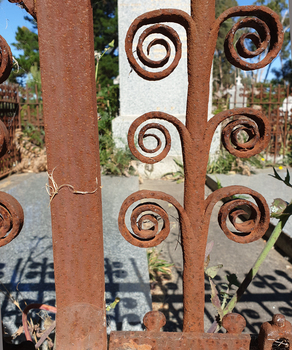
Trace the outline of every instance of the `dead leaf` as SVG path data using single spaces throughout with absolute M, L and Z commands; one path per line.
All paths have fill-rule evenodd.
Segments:
M 219 299 L 217 288 L 215 284 L 211 278 L 209 278 L 211 289 L 212 290 L 211 297 L 211 301 L 213 305 L 216 309 L 217 310 L 221 320 L 222 320 L 223 316 L 223 310 L 222 310 L 220 298 Z
M 12 339 L 14 339 L 21 335 L 24 331 L 24 330 L 23 326 L 20 326 L 15 333 L 12 334 Z

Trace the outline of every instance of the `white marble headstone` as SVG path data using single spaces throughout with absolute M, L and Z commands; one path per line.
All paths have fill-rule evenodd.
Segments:
M 247 106 L 247 98 L 248 97 L 244 96 L 244 86 L 241 81 L 241 77 L 239 75 L 236 79 L 236 84 L 232 88 L 227 90 L 227 91 L 230 95 L 230 100 L 229 107 L 230 109 L 237 108 L 242 108 Z

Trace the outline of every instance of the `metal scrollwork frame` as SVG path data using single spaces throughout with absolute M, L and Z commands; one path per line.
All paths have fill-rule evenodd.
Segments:
M 264 198 L 258 193 L 242 186 L 232 186 L 217 190 L 205 199 L 204 188 L 209 149 L 216 127 L 224 121 L 228 122 L 222 132 L 222 141 L 227 150 L 238 157 L 249 157 L 263 150 L 268 144 L 270 135 L 268 119 L 260 112 L 249 108 L 234 109 L 219 113 L 208 121 L 209 79 L 216 42 L 220 25 L 230 17 L 245 17 L 233 26 L 225 41 L 226 58 L 236 67 L 246 70 L 258 69 L 270 63 L 280 50 L 283 40 L 283 30 L 278 17 L 271 9 L 255 6 L 235 7 L 227 10 L 215 20 L 215 0 L 191 0 L 191 15 L 179 10 L 163 9 L 152 11 L 138 17 L 129 28 L 126 38 L 125 46 L 129 62 L 138 75 L 147 80 L 159 80 L 169 75 L 178 64 L 181 56 L 181 42 L 176 32 L 165 23 L 171 22 L 182 25 L 187 33 L 188 53 L 188 94 L 185 126 L 172 115 L 160 112 L 149 112 L 138 118 L 130 128 L 128 140 L 130 148 L 134 155 L 143 162 L 153 164 L 164 158 L 170 149 L 170 135 L 167 128 L 157 123 L 157 119 L 167 121 L 175 126 L 181 138 L 185 174 L 184 207 L 166 193 L 151 191 L 140 191 L 133 194 L 124 201 L 119 216 L 119 227 L 126 240 L 139 247 L 148 247 L 158 245 L 168 236 L 170 226 L 166 211 L 151 200 L 163 200 L 175 206 L 180 216 L 184 265 L 183 279 L 184 293 L 184 317 L 182 333 L 163 333 L 159 331 L 165 320 L 160 312 L 150 312 L 143 318 L 147 332 L 111 332 L 108 349 L 211 349 L 250 349 L 250 335 L 241 333 L 246 321 L 242 316 L 234 314 L 226 315 L 222 322 L 227 334 L 204 334 L 204 258 L 210 217 L 213 207 L 220 199 L 238 194 L 249 194 L 255 203 L 240 198 L 224 203 L 219 212 L 219 224 L 228 238 L 239 243 L 248 243 L 260 238 L 265 232 L 269 223 L 269 210 Z M 98 149 L 98 136 L 94 71 L 92 8 L 91 0 L 8 0 L 24 7 L 38 22 L 41 67 L 48 164 L 49 172 L 59 166 L 54 176 L 57 183 L 68 183 L 77 188 L 91 188 L 93 183 L 100 182 L 100 173 Z M 101 187 L 91 194 L 75 195 L 67 188 L 51 202 L 56 294 L 58 309 L 56 319 L 57 349 L 107 349 L 104 295 L 104 281 L 101 212 Z M 0 192 L 0 246 L 7 244 L 18 235 L 23 224 L 23 212 L 19 203 L 10 195 Z M 261 350 L 269 350 L 269 344 L 265 345 L 266 334 L 291 339 L 291 325 L 280 315 L 275 315 L 272 322 L 263 325 Z M 165 57 L 158 61 L 151 60 L 143 51 L 143 41 L 151 34 L 162 34 L 172 41 L 176 52 L 171 63 L 170 44 L 159 37 L 151 41 L 147 50 L 157 44 L 163 45 L 166 51 Z M 0 36 L 0 83 L 7 79 L 12 67 L 12 54 L 4 39 Z M 159 72 L 145 71 L 134 56 L 133 40 L 139 28 L 148 25 L 138 40 L 137 55 L 142 64 L 153 69 L 162 68 Z M 0 121 L 0 156 L 6 152 L 8 145 L 6 128 Z M 128 208 L 143 198 L 149 200 L 142 204 L 138 203 L 131 216 L 132 233 L 125 225 L 125 216 Z M 244 204 L 250 207 L 251 214 L 249 220 L 242 225 L 235 220 L 243 211 L 238 207 Z M 236 30 L 248 27 L 257 31 L 242 35 L 234 48 L 233 41 Z M 138 144 L 147 157 L 136 148 L 133 135 L 141 124 L 152 119 L 156 121 L 140 128 Z M 164 148 L 159 155 L 154 154 L 162 148 L 162 142 L 157 136 L 147 131 L 154 128 L 160 130 L 166 139 Z M 156 149 L 148 149 L 143 142 L 146 137 L 154 137 L 157 141 Z M 247 63 L 244 58 L 255 57 L 263 52 L 267 53 L 264 59 L 256 63 Z M 246 38 L 252 40 L 257 50 L 251 52 L 243 45 Z M 241 234 L 233 233 L 226 225 L 227 216 Z M 242 130 L 246 132 L 248 140 L 242 144 L 236 135 Z M 153 224 L 152 230 L 145 230 L 143 223 L 145 219 Z M 14 347 L 25 350 L 34 344 L 23 344 Z M 153 211 L 162 218 L 163 224 L 158 223 L 157 217 L 148 213 Z M 87 124 L 83 123 L 86 115 Z
M 142 162 L 151 164 L 161 161 L 170 150 L 170 133 L 157 120 L 167 121 L 175 126 L 181 138 L 185 175 L 184 198 L 184 208 L 170 196 L 161 192 L 147 191 L 139 191 L 128 197 L 122 205 L 119 218 L 120 231 L 127 241 L 139 247 L 154 247 L 167 237 L 169 230 L 169 223 L 166 213 L 156 204 L 151 203 L 139 204 L 133 211 L 131 219 L 132 234 L 125 225 L 125 214 L 129 206 L 141 199 L 158 199 L 167 201 L 176 207 L 180 217 L 184 266 L 183 278 L 184 304 L 183 332 L 204 333 L 204 260 L 210 217 L 214 205 L 223 198 L 239 194 L 251 195 L 256 204 L 247 200 L 237 199 L 227 202 L 221 207 L 218 219 L 221 228 L 228 238 L 239 243 L 249 243 L 261 238 L 267 230 L 269 223 L 269 209 L 265 200 L 260 194 L 242 186 L 231 186 L 219 189 L 204 199 L 204 187 L 209 151 L 213 135 L 217 127 L 224 121 L 225 126 L 222 131 L 222 142 L 226 150 L 237 157 L 247 158 L 259 153 L 267 146 L 270 139 L 270 124 L 262 112 L 249 108 L 231 109 L 217 114 L 208 121 L 209 80 L 215 47 L 220 25 L 230 17 L 242 17 L 231 29 L 226 37 L 224 47 L 226 57 L 231 64 L 244 70 L 258 69 L 268 65 L 277 55 L 283 43 L 283 30 L 278 16 L 271 9 L 260 6 L 243 6 L 230 8 L 215 19 L 215 1 L 207 2 L 199 0 L 191 0 L 191 15 L 180 10 L 170 9 L 155 10 L 139 16 L 132 23 L 125 38 L 125 49 L 130 65 L 139 76 L 147 80 L 160 80 L 170 75 L 179 62 L 181 55 L 181 44 L 178 34 L 164 23 L 172 22 L 183 26 L 187 35 L 188 88 L 186 118 L 186 126 L 173 116 L 165 113 L 155 111 L 147 113 L 136 119 L 129 128 L 128 143 L 133 154 Z M 143 43 L 150 34 L 164 34 L 173 44 L 176 51 L 172 62 L 164 69 L 170 58 L 170 44 L 160 38 L 154 39 L 148 44 L 147 53 L 153 45 L 159 44 L 164 46 L 166 53 L 163 59 L 154 62 L 143 53 Z M 241 205 L 248 205 L 251 211 L 250 219 L 243 224 L 236 223 L 236 218 L 243 213 Z M 143 142 L 146 137 L 154 137 L 157 141 L 157 147 L 151 150 L 146 148 Z M 243 34 L 234 46 L 235 32 L 242 28 L 251 28 L 256 31 Z M 149 211 L 159 214 L 164 222 L 162 230 L 158 233 L 155 215 L 151 218 Z M 151 129 L 159 129 L 164 136 L 165 140 L 163 150 L 161 139 L 147 131 Z M 144 154 L 136 147 L 134 140 L 136 130 L 146 121 L 151 122 L 140 129 L 138 136 L 138 145 Z M 256 57 L 265 52 L 265 57 L 260 61 L 251 64 L 243 59 Z M 138 39 L 137 47 L 133 47 L 134 37 L 142 26 L 147 26 Z M 248 50 L 244 43 L 244 39 L 250 39 L 256 47 L 255 51 Z M 237 137 L 240 131 L 245 131 L 249 139 L 242 144 Z M 225 223 L 228 217 L 240 234 L 230 231 Z M 148 230 L 143 229 L 143 219 L 152 221 L 154 227 Z M 151 68 L 160 68 L 158 72 L 145 70 L 145 66 Z M 156 151 L 161 151 L 158 155 L 152 156 Z M 148 213 L 143 218 L 143 211 Z

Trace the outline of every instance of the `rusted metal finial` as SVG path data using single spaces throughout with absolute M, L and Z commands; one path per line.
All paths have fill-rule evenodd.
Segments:
M 290 322 L 286 320 L 284 315 L 279 314 L 275 314 L 273 317 L 271 322 L 266 322 L 262 324 L 259 335 L 259 350 L 270 350 L 275 342 L 281 340 L 292 344 L 292 326 Z
M 159 332 L 162 327 L 166 324 L 166 319 L 164 314 L 159 311 L 151 311 L 147 313 L 146 313 L 143 319 L 143 322 L 145 326 L 147 331 L 150 331 Z
M 241 315 L 236 313 L 230 313 L 226 315 L 225 315 L 222 320 L 222 326 L 226 329 L 227 333 L 234 334 L 241 334 L 244 329 L 246 326 L 246 322 L 245 318 Z

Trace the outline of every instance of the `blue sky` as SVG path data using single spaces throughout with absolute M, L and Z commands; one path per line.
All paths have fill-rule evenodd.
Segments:
M 8 0 L 3 0 L 0 4 L 0 34 L 7 42 L 10 45 L 13 55 L 18 56 L 17 50 L 11 45 L 15 40 L 15 33 L 18 26 L 23 27 L 21 26 L 25 26 L 32 30 L 32 28 L 29 22 L 24 20 L 24 16 L 26 16 L 27 12 L 19 7 L 15 4 L 8 2 Z

